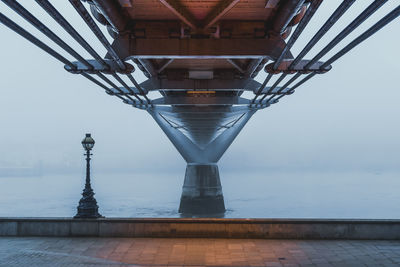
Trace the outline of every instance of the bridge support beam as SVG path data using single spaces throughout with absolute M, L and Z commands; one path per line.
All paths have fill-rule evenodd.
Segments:
M 229 108 L 216 106 L 196 107 L 191 106 L 178 108 L 179 107 L 171 108 L 156 106 L 147 110 L 148 111 L 176 148 L 185 160 L 187 164 L 180 204 L 179 211 L 183 216 L 198 216 L 223 214 L 225 210 L 224 200 L 223 196 L 218 167 L 217 163 L 224 153 L 234 140 L 241 130 L 256 111 L 257 110 L 246 107 Z M 197 138 L 202 135 L 208 134 L 207 142 L 201 144 Z
M 212 214 L 221 214 L 225 212 L 225 208 L 224 201 L 218 168 L 217 164 L 200 164 L 191 163 L 187 164 L 183 188 L 179 210 L 180 213 L 185 214 L 205 215 Z

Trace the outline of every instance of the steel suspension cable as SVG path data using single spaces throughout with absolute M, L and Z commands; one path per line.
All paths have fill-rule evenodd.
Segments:
M 57 10 L 48 0 L 36 0 L 37 3 L 61 26 L 90 54 L 101 64 L 106 68 L 109 69 L 109 66 L 100 56 L 84 39 L 72 26 Z M 132 90 L 132 89 L 128 87 L 128 91 L 136 96 Z M 97 75 L 104 80 L 105 75 Z M 110 84 L 107 78 L 106 82 Z M 114 71 L 113 75 L 116 75 Z
M 125 64 L 118 55 L 107 39 L 102 32 L 93 19 L 87 11 L 83 4 L 78 0 L 69 0 L 69 1 L 88 26 L 98 39 L 103 45 L 111 56 L 117 63 L 118 65 L 121 70 L 125 70 L 126 68 Z M 137 94 L 133 92 L 133 94 L 136 98 L 140 99 L 137 95 Z M 138 89 L 139 90 L 141 90 L 140 85 Z M 139 101 L 143 102 L 143 99 Z M 134 79 L 133 76 L 130 78 Z
M 124 93 L 119 87 L 103 74 L 100 72 L 96 73 L 97 76 L 107 83 L 112 87 L 118 92 L 122 95 L 124 95 Z M 125 95 L 125 97 L 134 102 L 135 102 L 129 95 Z M 119 95 L 112 93 L 114 92 L 109 92 L 109 94 L 118 96 Z M 124 102 L 127 103 L 127 101 Z
M 304 66 L 304 70 L 310 67 L 325 55 L 352 32 L 356 29 L 366 20 L 381 7 L 389 0 L 376 0 L 369 5 L 366 9 L 361 12 L 359 16 L 355 19 L 343 30 L 327 45 L 308 63 Z M 293 77 L 280 88 L 273 96 L 274 97 L 280 93 L 293 83 L 297 79 L 303 74 L 297 72 Z M 272 98 L 271 96 L 267 101 L 268 103 Z
M 364 41 L 380 30 L 400 15 L 400 5 L 394 9 L 384 17 L 366 31 L 359 36 L 333 56 L 329 59 L 321 66 L 321 70 L 322 69 L 331 64 L 343 56 Z M 293 87 L 289 91 L 294 91 L 298 87 L 303 84 L 317 74 L 313 72 L 300 81 Z M 278 100 L 284 96 L 282 95 L 275 99 Z
M 7 27 L 26 39 L 46 52 L 61 62 L 75 70 L 76 66 L 70 61 L 45 44 L 28 32 L 14 22 L 10 19 L 0 12 L 0 21 Z
M 304 57 L 320 40 L 331 28 L 342 16 L 350 7 L 354 4 L 355 0 L 344 0 L 332 14 L 312 38 L 302 50 L 299 54 L 291 63 L 288 67 L 289 70 L 294 68 Z M 269 90 L 259 101 L 260 105 L 265 98 L 266 98 L 267 94 L 277 87 L 279 83 L 289 74 L 283 73 L 277 81 Z M 273 93 L 272 95 L 267 101 L 267 102 L 271 100 L 275 95 Z M 283 90 L 280 88 L 279 93 Z
M 118 74 L 115 73 L 111 75 L 127 90 L 133 94 L 135 98 L 137 98 L 140 102 L 141 103 L 143 104 L 144 103 L 142 99 L 137 96 L 137 94 L 133 92 L 131 88 L 120 78 Z
M 81 62 L 89 68 L 93 70 L 93 66 L 88 62 L 60 38 L 46 26 L 35 17 L 21 5 L 17 1 L 13 0 L 1 0 L 26 20 L 43 33 L 58 45 L 73 56 L 79 61 Z M 116 78 L 129 92 L 133 93 L 136 98 L 142 103 L 142 100 L 136 96 L 136 95 L 122 80 L 117 74 L 113 73 L 114 78 Z
M 21 36 L 53 57 L 71 68 L 71 69 L 76 70 L 76 66 L 71 62 L 60 54 L 51 48 L 31 34 L 10 19 L 0 12 L 0 21 L 7 27 L 15 32 Z M 89 75 L 82 73 L 82 76 L 86 78 L 105 89 L 108 93 L 112 93 L 106 86 Z M 126 99 L 120 96 L 116 95 L 117 97 L 126 102 Z
M 274 68 L 275 69 L 278 67 L 286 55 L 286 54 L 291 48 L 297 40 L 317 10 L 321 4 L 323 0 L 314 0 L 308 8 L 304 16 L 300 22 L 291 36 L 288 42 L 277 60 L 275 61 Z M 254 103 L 272 77 L 274 75 L 272 74 L 268 74 L 266 78 L 264 80 L 262 84 L 256 93 L 255 97 L 253 98 L 252 103 Z
M 68 33 L 92 56 L 106 68 L 109 69 L 108 65 L 103 59 L 87 42 L 74 28 L 58 11 L 48 0 L 34 0 L 61 26 L 67 33 Z
M 93 69 L 93 66 L 88 62 L 80 55 L 60 38 L 32 14 L 16 1 L 14 0 L 0 0 L 12 9 L 32 25 L 44 34 L 71 55 L 90 69 Z
M 69 1 L 88 26 L 102 44 L 110 54 L 117 63 L 119 67 L 122 71 L 126 69 L 126 67 L 124 63 L 119 57 L 105 36 L 97 25 L 84 6 L 81 2 L 80 0 L 69 0 Z

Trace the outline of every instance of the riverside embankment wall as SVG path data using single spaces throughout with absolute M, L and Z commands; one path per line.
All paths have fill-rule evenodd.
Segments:
M 177 237 L 222 238 L 252 238 L 275 239 L 375 239 L 400 240 L 400 220 L 347 220 L 325 219 L 185 219 L 165 219 L 147 218 L 126 219 L 112 218 L 90 219 L 56 218 L 0 218 L 0 236 L 38 236 L 61 237 L 83 236 L 94 237 L 158 237 L 173 238 Z

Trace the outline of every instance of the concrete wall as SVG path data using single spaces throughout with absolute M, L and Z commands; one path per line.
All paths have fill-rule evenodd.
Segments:
M 277 239 L 373 239 L 400 240 L 400 220 L 348 220 L 300 219 L 116 219 L 104 218 L 91 220 L 66 218 L 0 218 L 0 236 L 82 236 L 105 237 L 181 237 L 222 238 L 254 238 Z

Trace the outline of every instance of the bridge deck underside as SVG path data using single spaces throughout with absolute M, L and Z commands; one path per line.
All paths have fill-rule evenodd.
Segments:
M 274 9 L 280 1 L 253 0 L 251 1 L 237 1 L 237 4 L 224 15 L 223 19 L 230 20 L 267 20 L 274 13 Z M 168 5 L 162 4 L 163 1 L 155 0 L 135 0 L 132 5 L 128 5 L 124 8 L 128 13 L 130 17 L 139 20 L 175 20 L 176 16 L 171 10 Z M 193 18 L 198 21 L 204 21 L 212 12 L 228 2 L 235 2 L 233 1 L 224 1 L 218 0 L 198 1 L 182 0 L 178 3 L 182 6 L 181 12 L 185 12 L 190 13 Z M 170 3 L 173 7 L 173 2 L 177 2 L 179 1 L 165 1 Z M 270 1 L 269 5 L 266 4 Z
M 234 111 L 231 107 L 219 106 L 206 106 L 202 107 L 190 106 L 173 106 L 170 111 L 164 111 L 160 113 L 164 120 L 172 127 L 180 131 L 194 143 L 201 148 L 205 148 L 209 144 L 226 130 L 234 126 L 245 114 L 247 110 L 240 110 Z

